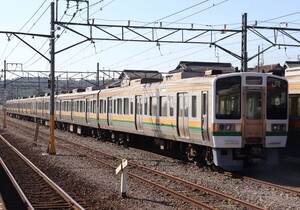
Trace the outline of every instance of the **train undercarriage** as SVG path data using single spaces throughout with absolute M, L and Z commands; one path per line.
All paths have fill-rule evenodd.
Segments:
M 63 122 L 55 121 L 55 128 L 58 129 L 74 133 L 84 136 L 90 136 L 96 138 L 100 141 L 108 141 L 126 147 L 130 146 L 158 152 L 174 157 L 187 160 L 195 163 L 199 166 L 211 166 L 215 169 L 219 168 L 215 166 L 221 165 L 223 166 L 230 165 L 234 162 L 243 168 L 253 168 L 261 165 L 264 167 L 267 162 L 278 162 L 278 159 L 274 160 L 277 156 L 278 150 L 276 149 L 266 149 L 261 145 L 247 145 L 243 148 L 237 148 L 233 149 L 231 148 L 217 149 L 205 146 L 186 143 L 151 137 L 144 136 L 122 132 L 90 127 Z M 49 126 L 49 121 L 44 119 L 36 118 L 23 115 L 19 115 L 10 113 L 9 116 L 20 119 L 39 123 L 46 126 Z M 221 167 L 230 170 L 234 169 L 230 167 Z M 273 157 L 273 160 L 268 160 L 269 157 Z

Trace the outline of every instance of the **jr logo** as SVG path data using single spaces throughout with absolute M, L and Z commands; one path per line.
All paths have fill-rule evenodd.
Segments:
M 272 83 L 272 87 L 277 88 L 281 88 L 281 81 L 277 81 L 279 80 L 275 81 Z

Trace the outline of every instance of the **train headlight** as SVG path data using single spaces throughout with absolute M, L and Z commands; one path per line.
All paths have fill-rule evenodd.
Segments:
M 235 129 L 235 125 L 233 124 L 218 124 L 217 128 L 219 132 L 220 131 L 234 131 Z
M 286 131 L 286 125 L 284 124 L 272 124 L 272 131 L 277 132 L 281 132 Z
M 229 131 L 232 129 L 232 125 L 231 124 L 227 124 L 226 126 L 226 130 Z
M 219 130 L 224 130 L 225 126 L 224 124 L 221 124 L 217 127 L 219 127 Z
M 235 131 L 237 132 L 241 132 L 241 125 L 240 124 L 236 124 L 235 127 Z

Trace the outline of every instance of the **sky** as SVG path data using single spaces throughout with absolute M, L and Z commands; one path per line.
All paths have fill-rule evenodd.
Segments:
M 211 0 L 187 0 L 183 1 L 175 0 L 89 0 L 89 19 L 96 24 L 115 25 L 147 26 L 154 27 L 161 26 L 175 28 L 214 29 L 241 29 L 242 23 L 242 14 L 247 13 L 248 25 L 253 25 L 256 21 L 259 26 L 300 28 L 300 1 L 294 0 Z M 56 25 L 56 31 L 55 52 L 60 52 L 55 54 L 55 72 L 84 72 L 88 75 L 97 70 L 97 62 L 101 70 L 121 71 L 125 69 L 140 70 L 157 70 L 161 72 L 167 72 L 176 68 L 180 61 L 223 62 L 229 62 L 235 67 L 240 68 L 240 60 L 218 48 L 207 44 L 175 43 L 167 43 L 95 40 L 92 42 L 88 41 L 73 47 L 69 47 L 82 41 L 82 37 L 70 30 L 66 30 Z M 35 52 L 32 47 L 36 49 L 49 59 L 49 39 L 36 36 L 18 36 L 31 46 L 31 48 L 10 33 L 0 33 L 0 69 L 4 69 L 4 59 L 7 63 L 7 69 L 11 71 L 7 79 L 16 77 L 21 74 L 25 76 L 43 76 L 39 72 L 51 71 L 49 61 Z M 24 1 L 10 0 L 1 5 L 0 22 L 0 32 L 21 32 L 37 34 L 50 34 L 50 6 L 51 0 L 38 0 Z M 249 68 L 259 64 L 283 64 L 287 60 L 292 61 L 300 59 L 300 47 L 276 47 L 271 48 L 261 55 L 259 60 L 254 57 L 248 64 Z M 57 18 L 58 22 L 75 23 L 87 23 L 87 2 L 80 2 L 77 8 L 76 0 L 70 1 L 68 5 L 66 0 L 59 0 L 57 6 Z M 260 50 L 267 49 L 271 45 L 253 33 L 248 31 L 248 57 L 254 56 Z M 219 45 L 241 56 L 241 33 L 235 35 L 218 42 Z M 211 32 L 198 39 L 198 41 L 215 41 L 229 34 L 222 34 L 218 32 Z M 73 30 L 90 37 L 90 28 L 73 25 L 68 26 Z M 278 42 L 288 44 L 300 44 L 278 33 L 276 37 Z M 275 32 L 269 30 L 262 30 L 263 35 L 273 41 Z M 93 28 L 93 37 L 107 38 L 109 36 Z M 121 29 L 104 28 L 111 33 L 120 37 Z M 153 30 L 153 37 L 160 37 L 165 34 L 160 30 Z M 136 39 L 136 34 L 125 32 L 125 37 L 129 39 Z M 300 32 L 292 31 L 291 35 L 300 41 Z M 149 31 L 136 31 L 151 38 Z M 180 32 L 169 39 L 182 39 Z M 184 34 L 184 39 L 192 35 Z M 66 77 L 63 73 L 55 75 Z M 18 73 L 22 69 L 24 73 Z

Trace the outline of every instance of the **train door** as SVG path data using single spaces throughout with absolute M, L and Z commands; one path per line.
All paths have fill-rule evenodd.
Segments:
M 245 116 L 244 114 L 245 123 L 243 135 L 244 135 L 244 141 L 248 143 L 261 143 L 264 136 L 263 127 L 264 129 L 263 118 L 263 110 L 262 108 L 264 103 L 262 91 L 256 90 L 246 90 L 244 95 L 245 107 Z
M 139 95 L 135 97 L 135 124 L 136 130 L 141 131 L 143 131 L 143 124 L 142 126 L 143 118 L 143 114 L 142 110 L 143 104 L 143 100 L 141 95 Z
M 113 112 L 113 100 L 110 96 L 108 99 L 107 97 L 107 123 L 109 127 L 112 127 L 113 126 L 112 122 Z
M 177 96 L 177 128 L 178 136 L 186 138 L 189 138 L 189 132 L 188 128 L 189 120 L 188 115 L 189 111 L 188 106 L 188 94 L 186 93 L 179 93 Z
M 205 140 L 209 140 L 208 129 L 208 92 L 206 91 L 202 91 L 201 94 L 201 125 L 202 139 Z

